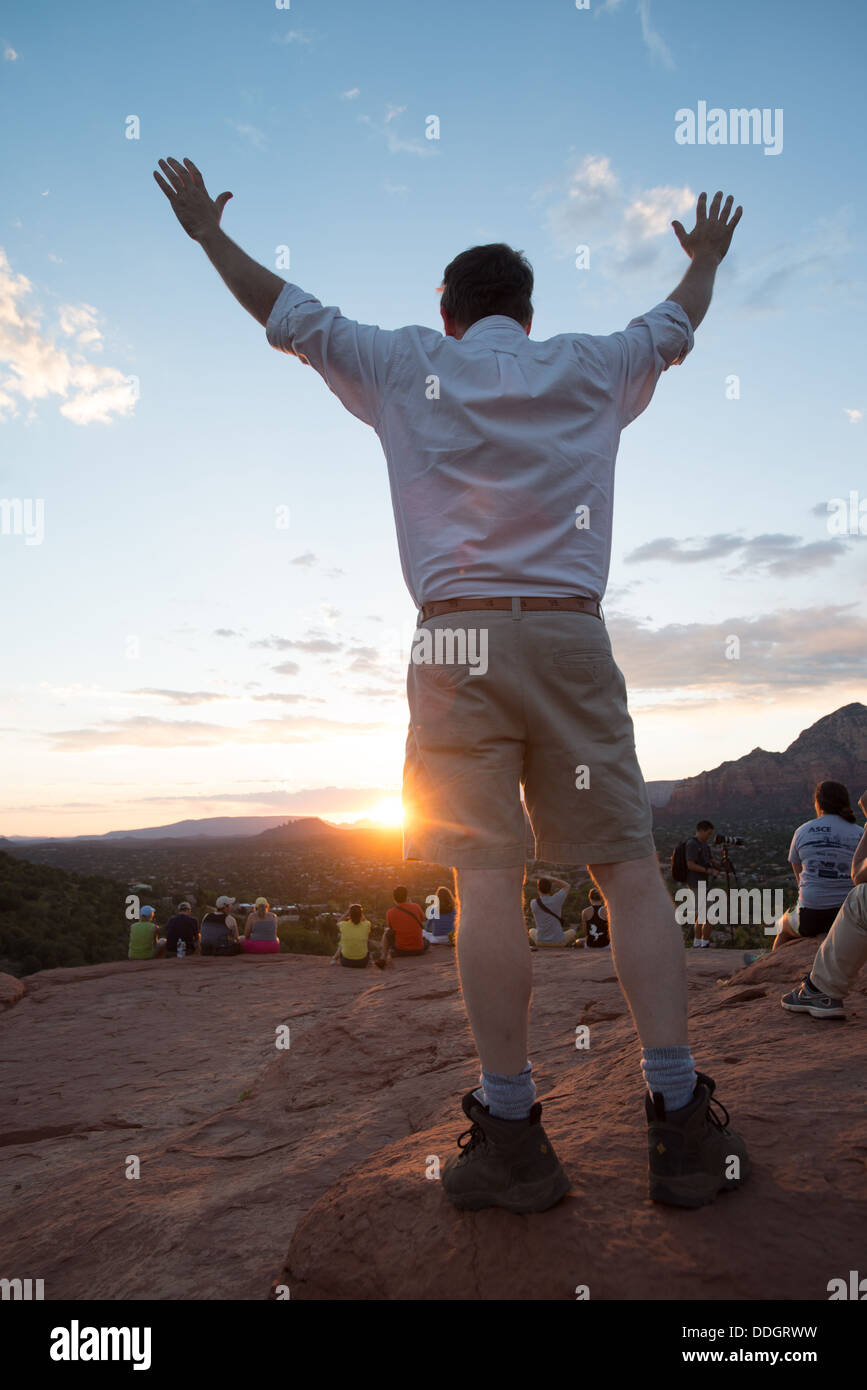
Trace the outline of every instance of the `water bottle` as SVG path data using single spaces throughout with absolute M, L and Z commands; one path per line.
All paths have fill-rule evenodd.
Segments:
M 177 959 L 185 958 L 186 950 L 185 942 L 182 938 L 178 940 L 177 947 Z

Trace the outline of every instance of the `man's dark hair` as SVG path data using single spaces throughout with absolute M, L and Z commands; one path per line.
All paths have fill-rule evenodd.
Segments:
M 696 825 L 696 830 L 699 831 L 714 829 L 713 823 L 708 820 L 700 820 Z
M 443 276 L 441 307 L 464 330 L 483 317 L 499 314 L 513 318 L 524 327 L 530 322 L 533 310 L 531 299 L 534 283 L 533 269 L 525 256 L 500 242 L 471 248 L 461 253 L 447 266 Z
M 352 923 L 358 925 L 362 921 L 363 913 L 362 905 L 356 903 L 351 905 L 349 909 L 349 918 Z
M 553 888 L 552 881 L 548 878 L 539 878 L 537 881 L 537 885 L 539 893 L 545 896 L 551 895 Z
M 396 903 L 400 904 L 405 902 L 407 900 L 408 894 L 407 888 L 403 886 L 394 887 L 393 893 L 393 897 Z

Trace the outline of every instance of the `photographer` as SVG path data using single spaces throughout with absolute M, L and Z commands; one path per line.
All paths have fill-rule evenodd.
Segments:
M 687 841 L 686 848 L 687 870 L 687 886 L 693 895 L 692 899 L 694 906 L 694 948 L 707 948 L 710 943 L 711 926 L 698 920 L 698 886 L 701 881 L 707 884 L 717 875 L 718 871 L 713 859 L 709 844 L 714 828 L 713 824 L 707 820 L 700 820 L 696 826 L 696 835 Z

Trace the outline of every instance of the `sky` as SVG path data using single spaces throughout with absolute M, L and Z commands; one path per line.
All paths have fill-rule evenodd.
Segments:
M 160 156 L 192 157 L 212 194 L 232 191 L 222 227 L 255 258 L 351 317 L 390 328 L 412 323 L 440 327 L 437 288 L 452 256 L 476 243 L 502 240 L 526 252 L 535 269 L 533 338 L 614 331 L 667 296 L 688 267 L 669 222 L 690 226 L 698 192 L 730 191 L 745 210 L 692 355 L 663 376 L 649 409 L 624 432 L 618 457 L 612 564 L 604 607 L 615 656 L 627 679 L 640 761 L 647 779 L 687 777 L 760 746 L 782 750 L 809 724 L 849 701 L 867 699 L 867 516 L 863 132 L 866 11 L 846 0 L 736 0 L 721 8 L 677 0 L 539 0 L 351 3 L 347 0 L 153 0 L 148 6 L 6 2 L 0 21 L 0 755 L 0 835 L 80 835 L 226 813 L 390 818 L 398 801 L 406 729 L 405 668 L 416 617 L 399 566 L 383 455 L 374 432 L 345 411 L 311 369 L 273 350 L 178 224 L 151 174 Z M 767 112 L 756 140 L 697 140 L 703 110 Z

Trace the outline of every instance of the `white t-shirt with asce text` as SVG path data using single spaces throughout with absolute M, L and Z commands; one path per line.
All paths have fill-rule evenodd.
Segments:
M 848 822 L 838 815 L 827 814 L 805 823 L 795 830 L 788 856 L 790 864 L 802 866 L 799 893 L 799 906 L 815 909 L 836 908 L 841 905 L 852 888 L 851 867 L 853 856 L 864 831 L 857 823 Z

